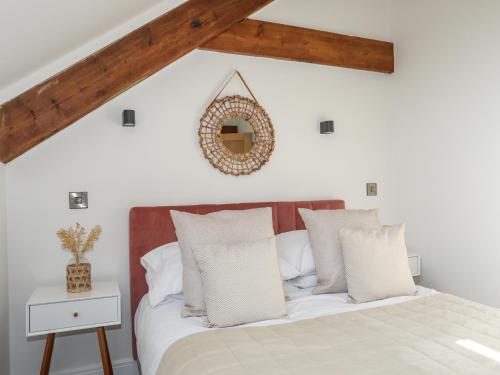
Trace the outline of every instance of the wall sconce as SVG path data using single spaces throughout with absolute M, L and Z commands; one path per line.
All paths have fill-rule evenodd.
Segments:
M 122 119 L 123 120 L 122 125 L 125 127 L 134 127 L 135 125 L 135 111 L 133 110 L 123 110 Z
M 329 134 L 334 133 L 334 121 L 330 121 L 332 120 L 328 121 L 324 121 L 320 122 L 320 133 L 323 134 Z

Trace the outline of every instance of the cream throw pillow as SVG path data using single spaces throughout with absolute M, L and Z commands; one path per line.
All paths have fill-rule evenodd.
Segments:
M 246 210 L 225 210 L 204 215 L 200 215 L 171 210 L 171 214 L 180 246 L 183 265 L 183 288 L 185 307 L 182 315 L 185 317 L 206 315 L 205 303 L 199 269 L 195 261 L 192 250 L 193 246 L 200 246 L 217 243 L 230 245 L 264 239 L 274 236 L 272 216 L 272 209 L 269 207 Z
M 358 303 L 366 302 L 398 296 L 415 295 L 416 289 L 409 266 L 405 241 L 405 228 L 403 224 L 394 226 L 386 226 L 378 230 L 340 229 L 339 234 L 342 245 L 349 296 L 351 302 Z
M 316 270 L 318 279 L 318 284 L 313 290 L 313 294 L 334 293 L 347 292 L 347 283 L 345 275 L 345 271 L 338 231 L 343 228 L 376 229 L 381 227 L 377 209 L 367 210 L 314 210 L 299 208 L 299 212 L 305 223 L 308 233 L 316 266 Z
M 215 245 L 193 246 L 193 252 L 200 271 L 205 298 L 208 320 L 211 327 L 226 327 L 259 321 L 279 318 L 286 315 L 285 299 L 278 261 L 275 236 L 255 242 L 232 245 Z

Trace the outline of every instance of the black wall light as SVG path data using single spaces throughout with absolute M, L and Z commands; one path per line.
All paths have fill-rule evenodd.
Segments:
M 123 110 L 122 118 L 124 127 L 134 127 L 135 125 L 135 112 L 136 111 L 127 109 L 128 110 Z
M 334 121 L 323 121 L 321 122 L 320 123 L 320 133 L 323 134 L 329 134 L 334 133 Z

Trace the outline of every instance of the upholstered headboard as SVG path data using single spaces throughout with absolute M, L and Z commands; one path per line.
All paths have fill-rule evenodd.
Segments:
M 129 221 L 129 257 L 132 328 L 134 323 L 134 316 L 140 300 L 147 292 L 147 286 L 145 278 L 145 271 L 140 263 L 140 258 L 152 249 L 177 240 L 173 223 L 170 214 L 170 209 L 200 214 L 205 214 L 222 210 L 231 210 L 248 209 L 262 207 L 271 207 L 273 211 L 273 221 L 275 234 L 281 233 L 304 228 L 304 224 L 297 210 L 299 208 L 322 209 L 342 209 L 346 207 L 343 200 L 322 200 L 320 201 L 276 202 L 246 203 L 233 204 L 177 206 L 147 207 L 135 207 L 130 210 Z M 133 331 L 133 348 L 134 358 L 136 358 L 135 334 Z

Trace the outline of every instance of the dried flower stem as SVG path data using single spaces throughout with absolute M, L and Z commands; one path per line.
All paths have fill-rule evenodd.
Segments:
M 91 230 L 88 237 L 85 228 L 78 223 L 74 225 L 76 226 L 65 229 L 59 229 L 57 232 L 57 236 L 61 243 L 61 247 L 65 250 L 67 250 L 73 254 L 76 264 L 80 264 L 81 259 L 85 253 L 93 249 L 95 243 L 99 238 L 102 232 L 102 228 L 98 225 Z

